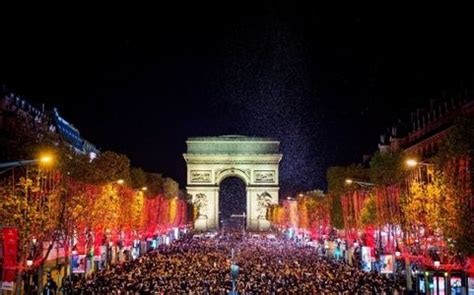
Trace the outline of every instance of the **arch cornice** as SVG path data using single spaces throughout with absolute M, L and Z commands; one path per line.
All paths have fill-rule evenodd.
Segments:
M 194 154 L 186 153 L 182 155 L 187 163 L 188 164 L 227 164 L 231 165 L 238 164 L 278 164 L 282 158 L 282 154 L 237 154 L 233 155 L 225 154 Z

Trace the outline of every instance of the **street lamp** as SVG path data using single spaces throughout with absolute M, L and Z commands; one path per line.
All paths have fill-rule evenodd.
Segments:
M 431 164 L 423 162 L 422 162 L 412 158 L 408 159 L 405 162 L 408 167 L 415 167 L 419 165 L 429 166 Z
M 148 188 L 145 186 L 140 189 L 143 191 L 147 191 Z
M 117 184 L 122 185 L 124 184 L 124 180 L 122 179 L 118 179 L 116 182 Z
M 53 160 L 53 158 L 51 156 L 47 155 L 43 155 L 43 156 L 39 158 L 39 162 L 43 163 L 44 164 L 48 164 L 52 162 Z
M 345 182 L 348 185 L 357 184 L 362 187 L 373 187 L 374 185 L 373 183 L 360 181 L 354 180 L 350 178 L 347 178 L 346 177 Z
M 54 157 L 50 154 L 43 154 L 38 157 L 38 158 L 30 160 L 21 160 L 13 161 L 2 163 L 0 163 L 0 168 L 5 168 L 5 170 L 1 171 L 0 170 L 0 174 L 1 174 L 7 171 L 16 167 L 30 164 L 39 163 L 44 165 L 48 165 L 52 163 L 54 161 Z
M 417 161 L 413 159 L 410 159 L 406 160 L 406 162 L 407 166 L 412 167 L 414 167 L 418 165 L 418 161 Z

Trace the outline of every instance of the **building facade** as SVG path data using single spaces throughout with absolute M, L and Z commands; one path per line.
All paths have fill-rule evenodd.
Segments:
M 449 99 L 432 99 L 429 106 L 423 109 L 418 109 L 410 114 L 410 119 L 407 125 L 399 121 L 387 132 L 381 135 L 379 146 L 379 150 L 383 152 L 404 150 L 409 156 L 418 158 L 420 160 L 425 160 L 431 158 L 438 151 L 440 144 L 447 135 L 454 124 L 456 119 L 463 116 L 472 116 L 474 113 L 474 98 L 467 96 L 463 97 L 453 97 Z
M 71 147 L 76 153 L 88 155 L 92 159 L 98 155 L 99 151 L 93 144 L 81 137 L 79 130 L 59 115 L 58 109 L 46 110 L 44 105 L 39 107 L 18 96 L 13 93 L 8 93 L 5 91 L 0 93 L 0 130 L 7 132 L 13 132 L 21 130 L 32 130 L 39 137 L 50 132 L 58 134 L 60 139 Z

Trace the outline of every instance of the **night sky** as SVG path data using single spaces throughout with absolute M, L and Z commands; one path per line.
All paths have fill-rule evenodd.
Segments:
M 459 11 L 436 13 L 425 10 L 398 12 L 391 10 L 359 12 L 353 9 L 328 11 L 321 7 L 265 1 L 260 4 L 245 5 L 240 2 L 201 6 L 201 2 L 190 7 L 183 3 L 178 6 L 135 9 L 99 11 L 91 8 L 64 12 L 7 13 L 2 19 L 0 82 L 30 101 L 58 107 L 61 114 L 78 128 L 83 136 L 103 150 L 109 149 L 127 154 L 134 165 L 175 178 L 184 186 L 186 169 L 182 154 L 185 150 L 185 138 L 192 136 L 235 134 L 276 137 L 280 140 L 283 156 L 280 179 L 283 193 L 326 187 L 325 172 L 328 166 L 361 161 L 362 155 L 375 151 L 380 133 L 399 116 L 426 104 L 430 98 L 473 88 L 473 70 L 472 19 Z

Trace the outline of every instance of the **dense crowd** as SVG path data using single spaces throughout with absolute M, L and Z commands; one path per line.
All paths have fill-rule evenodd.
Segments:
M 231 256 L 231 249 L 235 250 L 235 261 L 240 267 L 236 288 L 239 294 L 403 294 L 402 286 L 379 274 L 362 272 L 356 267 L 320 255 L 314 247 L 301 247 L 293 242 L 281 239 L 269 239 L 262 237 L 236 235 L 232 234 L 208 238 L 185 237 L 168 246 L 163 246 L 135 260 L 111 267 L 76 283 L 75 289 L 83 294 L 228 294 L 232 289 L 232 282 L 230 274 Z

